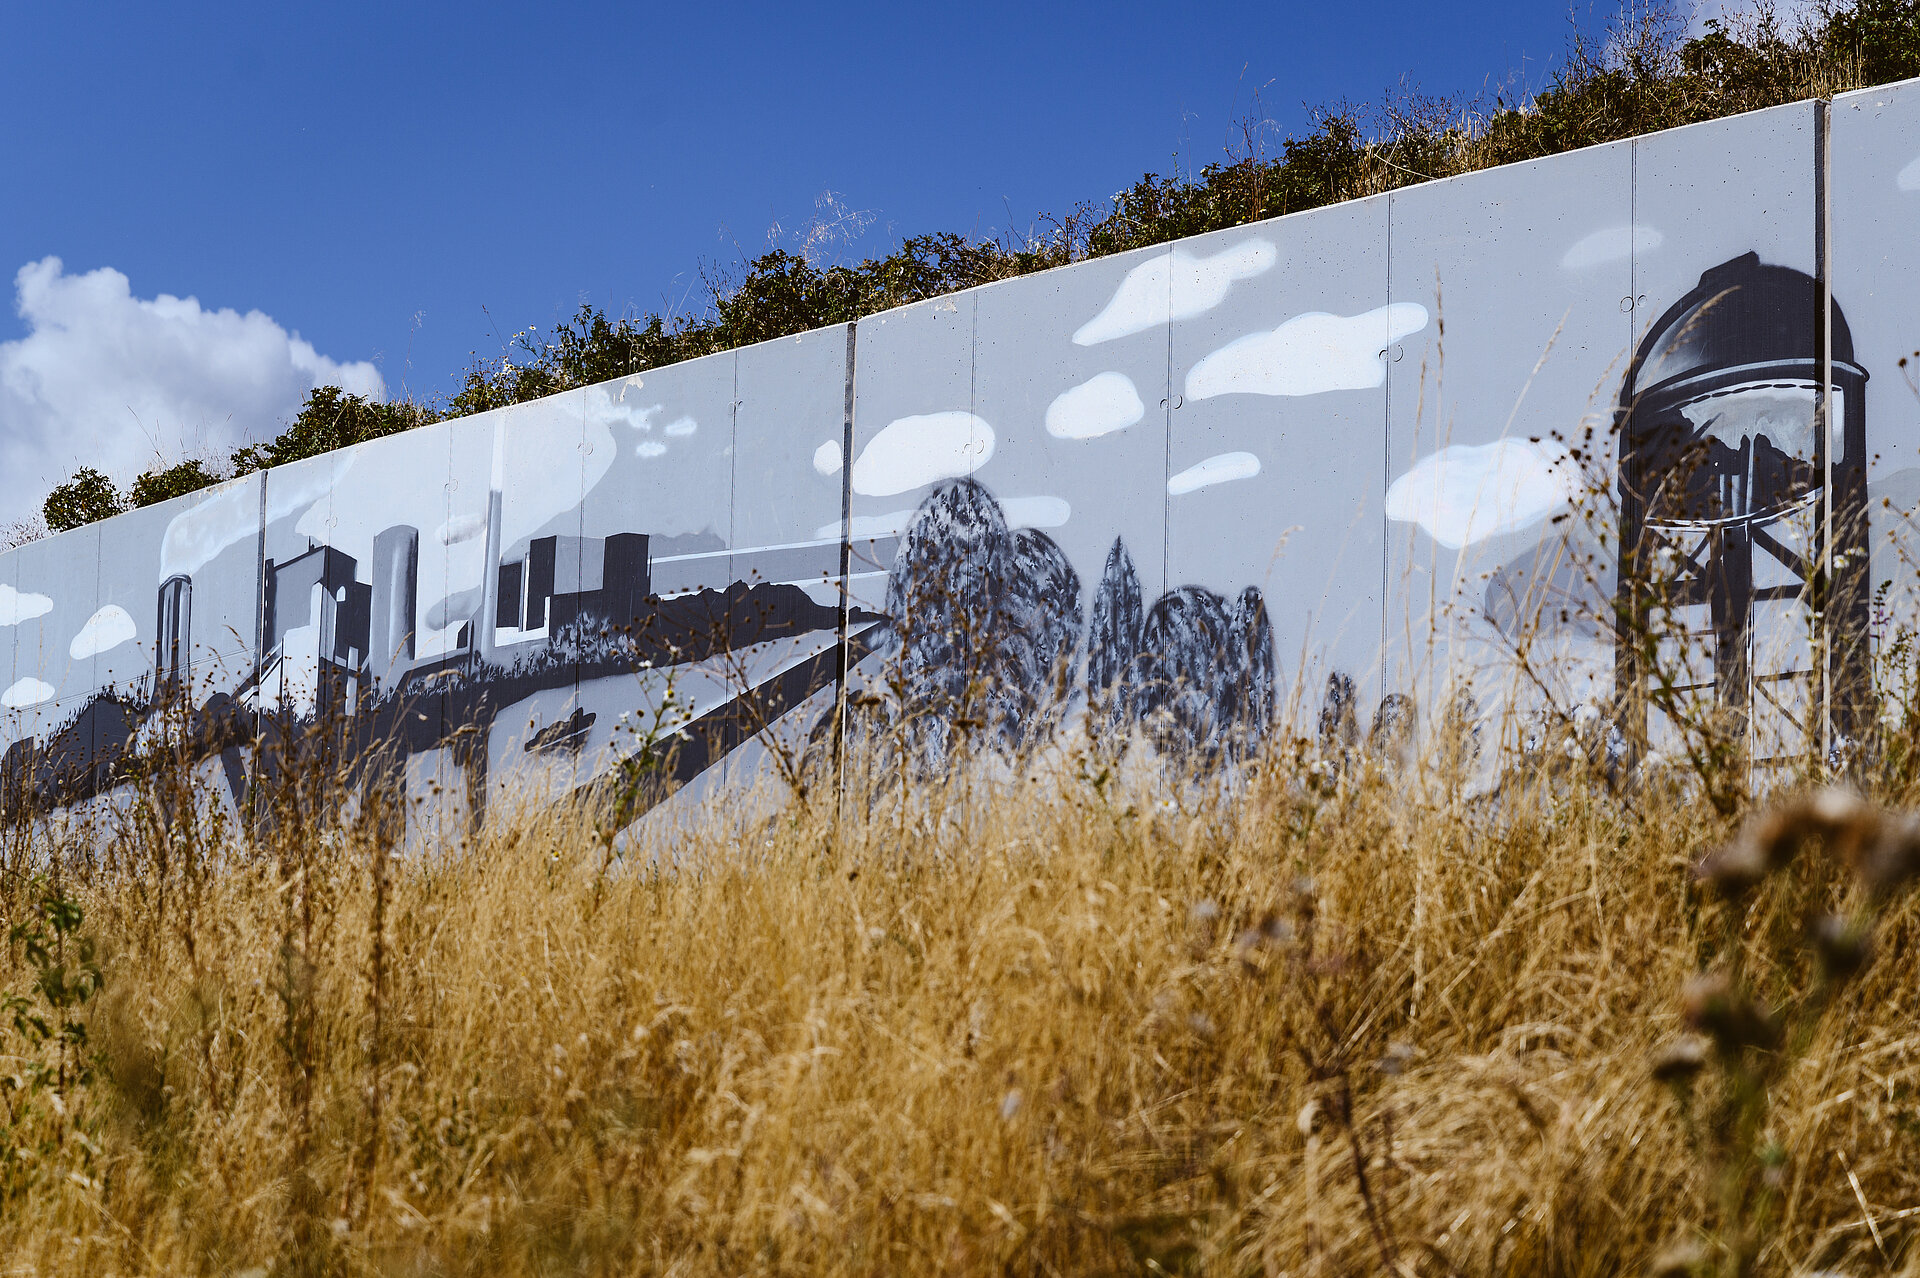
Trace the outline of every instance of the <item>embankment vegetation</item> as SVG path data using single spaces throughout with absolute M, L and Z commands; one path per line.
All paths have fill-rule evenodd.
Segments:
M 1399 90 L 1374 105 L 1339 104 L 1319 107 L 1307 134 L 1275 138 L 1270 123 L 1254 110 L 1223 157 L 1196 172 L 1149 173 L 1115 194 L 988 239 L 945 231 L 907 237 L 891 253 L 849 264 L 833 259 L 833 236 L 808 235 L 736 266 L 702 268 L 705 303 L 689 311 L 612 317 L 590 305 L 546 333 L 517 333 L 498 357 L 476 360 L 456 393 L 416 403 L 378 404 L 331 387 L 317 388 L 291 425 L 267 444 L 246 446 L 227 457 L 165 458 L 122 490 L 113 478 L 86 467 L 50 493 L 42 512 L 46 529 L 59 531 L 196 490 L 220 479 L 299 459 L 420 424 L 492 409 L 695 357 L 854 319 L 975 285 L 1455 175 L 1728 115 L 1920 75 L 1920 0 L 1819 0 L 1786 18 L 1764 1 L 1689 38 L 1687 22 L 1669 4 L 1631 5 L 1598 40 L 1576 32 L 1543 88 L 1512 88 L 1465 100 Z M 9 533 L 16 542 L 38 531 L 22 527 Z

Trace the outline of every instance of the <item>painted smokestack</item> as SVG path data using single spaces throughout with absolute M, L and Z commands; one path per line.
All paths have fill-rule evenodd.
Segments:
M 191 658 L 191 579 L 184 575 L 174 575 L 163 583 L 158 592 L 156 630 L 156 692 L 177 693 L 185 683 Z
M 371 672 L 380 690 L 386 692 L 409 667 L 415 656 L 419 532 L 411 526 L 394 526 L 379 533 L 373 543 L 371 599 L 371 631 L 368 656 Z

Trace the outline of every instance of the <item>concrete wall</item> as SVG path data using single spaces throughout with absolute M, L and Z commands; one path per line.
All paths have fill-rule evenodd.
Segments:
M 1615 690 L 1655 685 L 1671 710 L 1733 708 L 1761 759 L 1843 741 L 1872 710 L 1858 678 L 1915 608 L 1920 407 L 1901 361 L 1920 344 L 1920 82 L 1753 114 L 1441 182 L 1075 266 L 429 428 L 274 470 L 0 555 L 0 709 L 9 802 L 68 807 L 114 789 L 124 752 L 153 732 L 163 702 L 188 716 L 207 772 L 237 796 L 258 764 L 259 725 L 344 720 L 345 741 L 398 741 L 415 793 L 452 795 L 418 820 L 459 829 L 508 785 L 555 793 L 586 784 L 658 733 L 679 733 L 682 780 L 763 768 L 769 739 L 793 746 L 821 728 L 842 665 L 865 681 L 891 659 L 922 720 L 917 743 L 936 766 L 966 697 L 984 695 L 989 725 L 1013 748 L 1080 730 L 1215 757 L 1257 740 L 1288 714 L 1340 737 L 1447 714 L 1523 737 L 1543 709 L 1637 728 Z M 1657 640 L 1656 669 L 1615 643 L 1622 615 Z M 1831 606 L 1814 622 L 1804 581 L 1836 558 Z M 1815 438 L 1823 356 L 1831 363 L 1830 450 Z M 1675 730 L 1656 706 L 1645 729 L 1656 746 Z

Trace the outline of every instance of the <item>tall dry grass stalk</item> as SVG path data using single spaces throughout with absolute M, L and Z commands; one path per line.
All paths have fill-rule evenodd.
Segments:
M 7 1273 L 861 1273 L 1613 1274 L 1723 1261 L 1750 1236 L 1756 1273 L 1915 1271 L 1920 1264 L 1920 1021 L 1911 905 L 1887 907 L 1872 963 L 1843 988 L 1822 984 L 1801 940 L 1805 920 L 1866 899 L 1818 847 L 1726 901 L 1692 872 L 1729 823 L 1682 785 L 1618 793 L 1582 773 L 1510 772 L 1496 793 L 1469 800 L 1429 763 L 1328 768 L 1297 743 L 1208 787 L 1063 765 L 1019 776 L 984 767 L 865 803 L 741 793 L 609 856 L 590 812 L 527 806 L 468 844 L 395 860 L 389 821 L 291 822 L 253 838 L 231 828 L 175 838 L 173 861 L 15 842 L 1 898 L 10 924 L 78 904 L 105 986 L 78 1014 L 92 1081 L 31 1074 L 48 1055 L 2 1024 L 0 1266 Z M 1732 1142 L 1715 1125 L 1710 1068 L 1685 1106 L 1670 1087 L 1687 980 L 1733 960 L 1744 981 L 1784 1015 L 1824 1000 L 1768 1079 L 1755 1140 L 1772 1204 L 1758 1234 L 1724 1191 Z M 31 1004 L 46 970 L 13 945 L 0 984 Z

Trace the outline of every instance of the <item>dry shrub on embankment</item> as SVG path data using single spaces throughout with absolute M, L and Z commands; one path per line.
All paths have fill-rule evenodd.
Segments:
M 1679 789 L 1612 797 L 1598 780 L 1513 778 L 1496 798 L 1460 800 L 1442 776 L 1355 770 L 1338 782 L 1273 759 L 1231 793 L 1162 792 L 1100 774 L 989 781 L 977 773 L 834 823 L 833 805 L 727 803 L 613 863 L 583 815 L 529 810 L 468 846 L 394 860 L 363 829 L 287 836 L 252 849 L 176 837 L 64 861 L 56 881 L 9 875 L 4 908 L 41 946 L 16 938 L 0 980 L 30 1014 L 60 990 L 86 1041 L 28 1040 L 7 1023 L 0 1266 L 6 1273 L 1226 1273 L 1613 1274 L 1756 1253 L 1758 1272 L 1913 1272 L 1920 1259 L 1920 1007 L 1912 906 L 1885 904 L 1874 960 L 1849 982 L 1822 985 L 1800 941 L 1809 912 L 1861 909 L 1867 897 L 1813 833 L 1805 853 L 1730 906 L 1691 872 L 1731 827 Z M 1682 1039 L 1682 986 L 1733 950 L 1775 1021 L 1757 1023 L 1734 995 L 1696 986 L 1688 996 L 1701 1039 Z M 1767 868 L 1770 844 L 1721 875 Z M 1683 1107 L 1667 1077 L 1699 1074 Z

